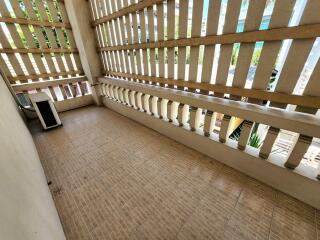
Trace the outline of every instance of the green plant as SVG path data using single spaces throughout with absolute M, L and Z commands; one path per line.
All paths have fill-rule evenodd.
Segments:
M 237 132 L 233 132 L 235 133 L 231 134 L 229 138 L 236 141 L 239 141 L 240 135 L 241 134 Z
M 253 147 L 258 148 L 260 147 L 262 143 L 261 138 L 257 133 L 253 133 L 250 137 L 248 144 L 249 145 Z
M 256 66 L 258 65 L 262 49 L 256 49 L 254 52 L 253 56 L 253 60 L 251 61 L 253 61 L 253 65 Z

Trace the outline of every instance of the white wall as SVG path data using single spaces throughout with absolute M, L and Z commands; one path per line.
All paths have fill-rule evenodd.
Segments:
M 11 240 L 39 240 L 37 239 L 56 240 L 65 239 L 61 224 L 45 179 L 44 173 L 33 140 L 18 111 L 15 102 L 0 75 L 0 239 Z

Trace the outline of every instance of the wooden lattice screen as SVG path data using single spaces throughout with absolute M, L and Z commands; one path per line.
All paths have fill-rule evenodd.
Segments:
M 215 96 L 222 97 L 229 93 L 232 100 L 243 100 L 259 104 L 263 101 L 270 101 L 272 106 L 285 107 L 289 104 L 300 106 L 306 111 L 314 113 L 320 106 L 319 97 L 320 91 L 319 84 L 320 64 L 318 63 L 304 89 L 301 97 L 293 93 L 315 41 L 320 34 L 320 0 L 308 0 L 298 26 L 288 27 L 289 22 L 293 14 L 296 1 L 292 0 L 235 0 L 230 1 L 210 0 L 174 0 L 147 0 L 134 2 L 126 0 L 121 1 L 105 0 L 90 0 L 93 14 L 93 25 L 96 29 L 98 46 L 106 75 L 115 77 L 152 83 L 167 87 L 171 87 L 208 94 L 213 92 Z M 290 49 L 281 72 L 278 73 L 276 84 L 269 92 L 272 75 L 281 47 L 286 39 L 293 39 Z M 261 29 L 266 7 L 270 3 L 274 5 L 270 20 L 266 29 Z M 250 87 L 245 87 L 252 64 L 256 65 L 255 73 Z M 224 6 L 226 10 L 222 34 L 218 34 L 218 28 Z M 235 62 L 234 75 L 231 84 L 226 84 L 230 75 L 230 66 Z M 247 4 L 247 12 L 244 19 L 240 19 L 243 6 Z M 240 21 L 244 21 L 243 31 L 238 29 Z M 263 45 L 259 50 L 259 55 L 255 53 L 257 44 Z M 216 46 L 220 47 L 220 53 L 217 58 Z M 218 59 L 214 68 L 214 59 Z M 190 71 L 185 71 L 188 64 Z M 204 3 L 209 5 L 205 10 Z
M 193 131 L 198 130 L 209 137 L 215 130 L 219 137 L 219 141 L 224 143 L 232 137 L 230 133 L 239 135 L 234 137 L 239 150 L 244 150 L 260 123 L 268 127 L 264 130 L 259 150 L 259 156 L 266 159 L 272 153 L 280 133 L 290 133 L 292 137 L 288 147 L 285 166 L 292 169 L 297 167 L 308 151 L 310 145 L 319 140 L 317 113 L 320 107 L 320 37 L 320 0 L 143 0 L 139 1 L 89 0 L 92 11 L 92 25 L 95 29 L 98 49 L 104 69 L 105 77 L 100 78 L 103 96 L 158 118 L 168 120 Z M 238 134 L 232 126 L 238 119 L 241 125 Z M 231 100 L 221 101 L 217 98 L 225 98 Z M 248 109 L 248 116 L 242 113 Z M 302 126 L 295 125 L 301 120 Z M 306 129 L 315 126 L 313 131 Z M 157 85 L 163 88 L 152 86 Z
M 76 96 L 80 92 L 84 93 L 87 92 L 87 86 L 86 79 L 80 77 L 84 75 L 76 45 L 63 1 L 59 0 L 5 0 L 0 2 L 0 37 L 1 49 L 0 65 L 2 71 L 16 88 L 25 92 L 32 89 L 49 88 L 52 98 L 57 101 L 56 93 L 52 87 L 59 86 L 64 100 L 70 95 Z M 43 81 L 63 79 L 64 82 L 60 82 L 42 83 Z M 76 79 L 71 79 L 73 77 L 79 77 Z M 34 88 L 31 86 L 34 82 Z M 70 78 L 67 82 L 66 78 Z M 20 84 L 26 87 L 19 86 Z M 70 85 L 71 91 L 69 89 Z

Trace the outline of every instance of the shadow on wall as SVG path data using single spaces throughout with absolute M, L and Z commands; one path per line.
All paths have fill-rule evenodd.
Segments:
M 38 240 L 49 239 L 56 240 L 65 239 L 62 227 L 50 193 L 47 185 L 45 176 L 32 138 L 19 113 L 17 106 L 4 81 L 0 75 L 0 176 L 0 233 L 1 239 L 11 239 Z

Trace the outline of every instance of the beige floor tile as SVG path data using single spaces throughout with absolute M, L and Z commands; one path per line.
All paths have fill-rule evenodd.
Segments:
M 118 239 L 202 239 L 269 239 L 308 240 L 319 239 L 320 225 L 320 212 L 309 206 L 295 199 L 193 150 L 106 108 L 88 107 L 61 114 L 63 127 L 46 132 L 42 132 L 38 122 L 32 122 L 30 126 L 47 179 L 51 182 L 50 187 L 67 239 L 87 239 L 91 240 Z

